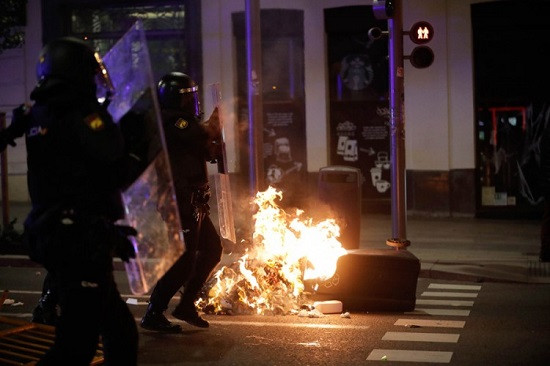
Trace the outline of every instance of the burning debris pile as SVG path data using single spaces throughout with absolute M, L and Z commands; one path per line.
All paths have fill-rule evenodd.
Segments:
M 291 311 L 299 308 L 306 301 L 303 280 L 326 280 L 334 275 L 338 258 L 347 253 L 338 240 L 340 229 L 332 218 L 316 223 L 310 218 L 303 218 L 304 211 L 298 210 L 293 214 L 287 213 L 277 205 L 276 200 L 282 200 L 282 193 L 270 186 L 266 191 L 257 193 L 254 203 L 258 206 L 254 219 L 253 244 L 238 261 L 230 266 L 224 266 L 209 280 L 207 295 L 199 300 L 198 306 L 208 313 L 225 314 L 287 314 Z

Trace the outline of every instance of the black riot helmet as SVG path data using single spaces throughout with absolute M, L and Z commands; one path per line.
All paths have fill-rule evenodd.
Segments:
M 113 88 L 111 80 L 107 71 L 99 55 L 85 41 L 71 37 L 62 37 L 47 44 L 40 52 L 37 67 L 37 76 L 39 83 L 43 83 L 49 80 L 66 83 L 78 90 L 90 90 L 95 92 L 97 84 L 113 92 Z
M 187 114 L 199 117 L 201 116 L 198 89 L 199 89 L 197 83 L 189 76 L 180 72 L 172 72 L 163 76 L 158 83 L 158 98 L 160 106 L 163 109 L 177 110 Z

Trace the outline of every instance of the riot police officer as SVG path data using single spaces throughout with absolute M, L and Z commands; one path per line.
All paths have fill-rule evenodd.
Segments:
M 30 109 L 24 106 L 16 108 L 11 125 L 1 133 L 0 142 L 14 145 L 14 139 L 25 134 L 28 171 L 28 187 L 32 208 L 24 224 L 31 259 L 43 265 L 47 269 L 55 288 L 61 313 L 57 320 L 54 345 L 37 364 L 42 365 L 89 365 L 94 356 L 101 335 L 106 365 L 137 365 L 138 332 L 132 314 L 121 297 L 114 280 L 112 258 L 115 254 L 126 260 L 134 254 L 127 236 L 136 234 L 132 228 L 114 225 L 124 214 L 119 188 L 124 184 L 120 171 L 124 171 L 124 141 L 118 127 L 96 97 L 97 79 L 108 84 L 107 73 L 98 55 L 83 41 L 65 36 L 48 44 L 40 52 L 37 68 L 38 83 L 29 97 L 35 102 Z
M 205 328 L 209 326 L 208 322 L 199 315 L 194 304 L 202 287 L 221 259 L 222 247 L 220 238 L 209 216 L 209 204 L 210 190 L 207 172 L 207 161 L 214 162 L 219 153 L 221 133 L 217 108 L 206 122 L 201 121 L 201 115 L 197 83 L 187 75 L 175 71 L 162 77 L 158 84 L 157 92 L 161 109 L 166 141 L 173 178 L 180 219 L 186 248 L 184 253 L 157 283 L 152 292 L 146 314 L 142 317 L 141 325 L 144 329 L 167 332 L 181 332 L 181 327 L 168 321 L 163 314 L 168 307 L 169 301 L 183 285 L 183 290 L 180 301 L 172 313 L 173 316 L 195 326 Z

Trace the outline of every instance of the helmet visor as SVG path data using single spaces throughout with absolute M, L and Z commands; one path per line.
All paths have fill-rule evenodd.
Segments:
M 198 86 L 191 87 L 193 88 L 180 89 L 180 93 L 182 94 L 181 102 L 182 102 L 181 108 L 186 111 L 196 116 L 201 116 L 199 97 L 198 92 Z

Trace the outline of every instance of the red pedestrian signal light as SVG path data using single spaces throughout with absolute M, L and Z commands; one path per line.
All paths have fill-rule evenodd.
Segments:
M 432 41 L 434 34 L 434 30 L 431 24 L 425 21 L 418 21 L 411 27 L 408 33 L 409 37 L 413 43 L 421 45 L 414 48 L 409 56 L 405 56 L 405 58 L 410 60 L 411 64 L 416 68 L 427 68 L 434 62 L 434 54 L 430 47 L 423 45 Z
M 420 21 L 415 23 L 414 23 L 409 32 L 409 36 L 412 42 L 416 44 L 425 44 L 429 42 L 433 39 L 434 34 L 434 30 L 431 24 L 425 21 Z

